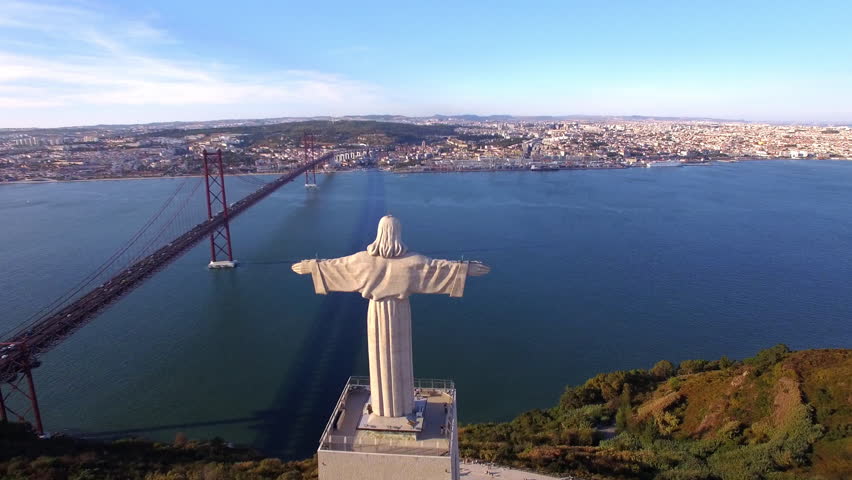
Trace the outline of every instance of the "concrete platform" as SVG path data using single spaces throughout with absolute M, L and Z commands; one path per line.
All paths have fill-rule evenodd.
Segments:
M 215 262 L 211 261 L 208 265 L 208 269 L 217 269 L 234 268 L 238 265 L 236 261 L 217 261 Z
M 395 432 L 411 434 L 415 440 L 417 434 L 423 430 L 424 418 L 424 411 L 427 404 L 427 399 L 418 397 L 415 401 L 415 412 L 405 417 L 383 417 L 373 414 L 371 407 L 372 397 L 369 397 L 362 411 L 357 430 L 365 430 Z
M 322 435 L 318 452 L 320 480 L 398 480 L 404 478 L 408 480 L 458 480 L 458 442 L 456 430 L 456 392 L 452 381 L 414 379 L 415 412 L 407 417 L 386 418 L 371 414 L 366 408 L 370 399 L 369 378 L 352 376 L 345 387 Z
M 370 396 L 369 385 L 354 385 L 350 382 L 345 389 L 326 429 L 321 440 L 320 450 L 360 451 L 378 453 L 382 452 L 402 454 L 442 456 L 449 454 L 455 415 L 455 388 L 437 388 L 423 387 L 417 388 L 413 395 L 417 394 L 415 404 L 422 412 L 419 418 L 416 413 L 409 417 L 390 418 L 369 414 L 366 409 Z

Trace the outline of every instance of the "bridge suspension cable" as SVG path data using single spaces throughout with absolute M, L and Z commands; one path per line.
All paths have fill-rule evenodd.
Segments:
M 263 186 L 269 183 L 269 181 L 262 180 L 253 175 L 233 175 L 229 178 L 235 178 L 247 184 L 255 186 Z
M 77 283 L 51 302 L 29 316 L 17 326 L 7 330 L 3 335 L 4 337 L 11 333 L 21 333 L 33 324 L 46 317 L 73 298 L 119 260 L 148 230 L 163 214 L 188 182 L 184 179 L 178 186 L 167 198 L 161 206 L 129 239 L 101 264 Z
M 22 395 L 30 402 L 31 412 L 35 415 L 37 432 L 43 433 L 31 370 L 41 365 L 37 357 L 70 336 L 106 308 L 135 288 L 206 237 L 211 237 L 223 227 L 227 231 L 228 220 L 242 213 L 282 186 L 319 164 L 332 158 L 335 151 L 303 163 L 234 203 L 228 205 L 224 192 L 224 169 L 221 162 L 221 154 L 217 151 L 217 175 L 222 191 L 210 191 L 210 175 L 205 180 L 208 190 L 207 219 L 196 223 L 192 218 L 190 200 L 200 186 L 199 181 L 182 202 L 176 202 L 176 197 L 189 185 L 189 180 L 182 181 L 157 211 L 122 246 L 97 268 L 55 300 L 6 333 L 5 340 L 0 342 L 0 420 L 5 419 L 8 412 L 14 414 L 6 400 L 8 396 L 1 387 L 6 386 L 18 394 L 22 391 L 19 382 L 26 377 L 31 395 Z M 182 227 L 182 232 L 165 245 L 158 245 L 162 238 L 178 226 Z M 83 290 L 108 272 L 112 275 L 109 279 L 81 294 Z M 222 207 L 221 211 L 213 212 L 211 197 L 215 197 Z M 162 218 L 166 218 L 164 225 L 157 229 L 152 227 Z M 165 215 L 169 208 L 176 205 L 176 210 L 170 215 Z M 130 250 L 134 245 L 142 247 L 138 252 Z M 110 269 L 116 265 L 121 265 L 120 269 Z
M 130 262 L 132 264 L 149 255 L 154 250 L 159 247 L 160 243 L 165 235 L 173 231 L 172 227 L 178 218 L 186 219 L 185 213 L 190 211 L 186 208 L 188 204 L 192 199 L 194 195 L 202 184 L 202 182 L 198 181 L 183 201 L 169 219 L 165 221 L 161 228 L 147 243 L 140 251 Z M 181 230 L 186 232 L 186 227 Z

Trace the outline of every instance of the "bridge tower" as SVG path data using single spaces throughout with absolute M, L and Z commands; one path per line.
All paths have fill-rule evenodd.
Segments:
M 302 140 L 304 151 L 304 161 L 306 165 L 315 158 L 316 150 L 315 135 L 305 132 Z M 316 179 L 316 166 L 313 167 L 305 171 L 305 188 L 317 188 Z
M 229 216 L 224 177 L 224 169 L 221 149 L 217 149 L 215 155 L 209 154 L 205 148 L 203 152 L 203 163 L 205 180 L 208 217 L 208 222 L 218 222 L 217 226 L 210 234 L 210 240 L 211 260 L 207 267 L 212 269 L 227 268 L 234 268 L 237 264 L 233 258 L 229 222 Z
M 11 342 L 9 343 L 0 343 L 0 353 L 10 360 L 0 375 L 0 422 L 6 422 L 13 419 L 23 423 L 28 423 L 28 418 L 32 418 L 32 424 L 38 434 L 43 436 L 44 432 L 39 405 L 32 374 L 32 370 L 40 365 L 40 361 L 33 359 L 24 342 Z M 21 400 L 14 402 L 9 401 L 12 396 L 17 397 Z

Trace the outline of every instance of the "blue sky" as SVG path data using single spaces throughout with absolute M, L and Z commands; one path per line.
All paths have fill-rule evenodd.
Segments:
M 306 2 L 157 0 L 141 2 L 68 1 L 60 3 L 0 0 L 0 128 L 213 119 L 385 113 L 415 115 L 475 113 L 482 114 L 553 115 L 578 114 L 704 116 L 762 121 L 852 122 L 852 1 L 590 1 L 524 2 L 480 1 L 378 2 L 362 1 Z

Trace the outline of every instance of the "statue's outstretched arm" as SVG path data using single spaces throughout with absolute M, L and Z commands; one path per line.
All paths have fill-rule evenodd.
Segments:
M 476 261 L 470 261 L 468 268 L 468 276 L 482 276 L 487 274 L 490 272 L 491 268 L 483 263 Z
M 301 261 L 292 265 L 291 268 L 295 273 L 302 275 L 311 273 L 309 268 L 305 265 L 303 261 Z

